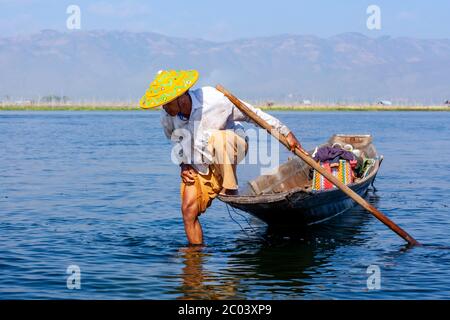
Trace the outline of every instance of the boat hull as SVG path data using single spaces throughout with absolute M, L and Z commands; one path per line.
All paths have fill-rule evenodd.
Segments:
M 235 208 L 245 211 L 270 225 L 279 226 L 308 226 L 326 221 L 352 208 L 356 204 L 349 196 L 339 189 L 335 188 L 327 190 L 311 190 L 311 177 L 308 173 L 310 169 L 308 165 L 295 157 L 279 167 L 275 174 L 265 176 L 261 176 L 249 182 L 250 189 L 242 194 L 233 196 L 220 195 L 219 199 Z M 375 179 L 384 156 L 378 156 L 370 135 L 335 135 L 329 139 L 327 145 L 332 145 L 337 142 L 342 143 L 352 143 L 360 149 L 370 159 L 374 159 L 374 163 L 368 172 L 364 173 L 364 178 L 359 178 L 355 183 L 348 185 L 352 190 L 362 197 L 366 195 L 368 189 Z
M 304 226 L 320 223 L 330 219 L 354 207 L 356 203 L 343 192 L 338 189 L 325 191 L 308 193 L 300 191 L 286 196 L 285 198 L 273 202 L 245 203 L 227 202 L 233 207 L 245 211 L 259 219 L 270 225 L 283 226 L 289 225 Z M 375 180 L 375 175 L 361 184 L 350 186 L 351 189 L 361 196 L 365 196 L 371 183 Z

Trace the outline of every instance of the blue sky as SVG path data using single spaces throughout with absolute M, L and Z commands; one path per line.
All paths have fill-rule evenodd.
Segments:
M 450 1 L 444 0 L 425 1 L 421 0 L 397 0 L 393 1 L 377 0 L 368 1 L 360 0 L 333 1 L 329 0 L 311 0 L 305 1 L 283 0 L 271 1 L 241 0 L 213 1 L 199 0 L 183 1 L 179 0 L 159 1 L 115 0 L 111 1 L 63 0 L 0 0 L 0 37 L 33 33 L 46 29 L 66 30 L 67 7 L 73 3 L 81 8 L 81 30 L 103 29 L 107 30 L 151 31 L 167 35 L 221 41 L 258 36 L 268 36 L 282 34 L 309 34 L 326 37 L 345 32 L 358 32 L 371 36 L 387 35 L 426 38 L 450 38 L 450 20 L 448 16 L 450 9 Z M 378 5 L 381 10 L 381 30 L 367 30 L 366 23 L 368 16 L 366 10 L 369 5 Z

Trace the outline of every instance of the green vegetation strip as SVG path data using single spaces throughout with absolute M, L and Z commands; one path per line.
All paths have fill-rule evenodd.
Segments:
M 319 105 L 308 106 L 274 106 L 266 107 L 268 106 L 263 106 L 260 108 L 264 110 L 285 111 L 450 111 L 450 106 L 384 106 L 378 105 L 356 106 L 349 105 L 341 106 L 329 105 L 331 106 Z
M 306 106 L 302 105 L 298 106 L 293 106 L 275 105 L 273 106 L 259 106 L 261 109 L 269 111 L 450 111 L 450 106 L 382 106 L 378 105 L 372 106 L 351 106 L 353 105 L 341 106 L 312 105 Z M 138 106 L 116 106 L 82 105 L 71 105 L 49 106 L 45 106 L 41 105 L 37 106 L 29 105 L 31 106 L 6 105 L 0 106 L 0 111 L 149 111 L 140 109 Z M 159 110 L 159 108 L 151 110 Z
M 74 105 L 48 106 L 24 106 L 8 105 L 0 106 L 0 111 L 123 111 L 142 110 L 138 107 L 134 106 L 96 106 Z

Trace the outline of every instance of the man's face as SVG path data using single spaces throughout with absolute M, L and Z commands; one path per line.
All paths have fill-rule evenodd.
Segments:
M 171 116 L 175 116 L 180 112 L 180 108 L 178 102 L 178 100 L 179 98 L 176 99 L 162 106 L 163 109 Z

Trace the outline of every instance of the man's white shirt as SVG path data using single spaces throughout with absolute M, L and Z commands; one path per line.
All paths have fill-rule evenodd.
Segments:
M 192 100 L 192 107 L 189 120 L 183 120 L 176 116 L 172 117 L 163 110 L 161 113 L 161 121 L 166 137 L 172 140 L 176 145 L 174 149 L 179 162 L 192 165 L 200 174 L 208 174 L 209 170 L 209 166 L 212 162 L 212 156 L 208 151 L 207 145 L 212 132 L 215 130 L 233 130 L 242 137 L 245 137 L 245 131 L 240 121 L 254 123 L 250 119 L 237 108 L 223 93 L 212 87 L 204 87 L 188 92 Z M 243 101 L 242 102 L 250 109 L 271 126 L 285 136 L 289 134 L 290 130 L 282 123 L 278 119 Z

